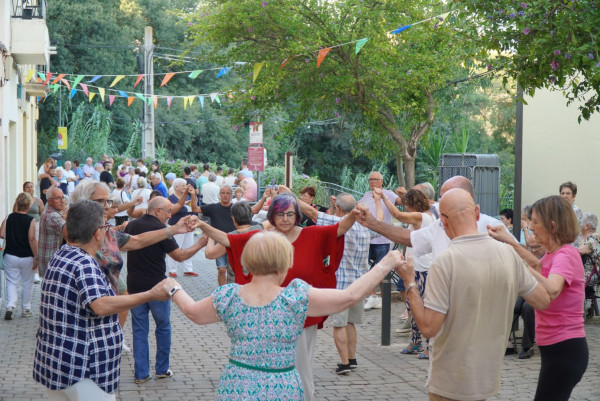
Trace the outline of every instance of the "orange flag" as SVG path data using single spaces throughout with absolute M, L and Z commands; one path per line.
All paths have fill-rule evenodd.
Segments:
M 176 73 L 167 73 L 163 79 L 163 80 L 160 86 L 162 87 L 163 86 L 167 84 L 170 80 Z
M 156 109 L 158 104 L 158 99 L 157 95 L 154 95 L 152 96 L 154 108 Z
M 321 63 L 331 49 L 332 48 L 325 48 L 327 49 L 323 49 L 319 50 L 317 61 L 317 68 L 319 68 Z
M 71 87 L 69 83 L 66 79 L 61 79 L 62 83 L 67 87 L 70 92 L 71 88 Z
M 67 74 L 60 74 L 50 83 L 53 85 L 57 83 L 59 81 L 63 79 L 66 75 Z
M 135 82 L 134 87 L 135 88 L 143 78 L 144 76 L 144 74 L 140 74 L 137 78 Z
M 128 107 L 131 105 L 135 98 L 136 97 L 128 97 Z

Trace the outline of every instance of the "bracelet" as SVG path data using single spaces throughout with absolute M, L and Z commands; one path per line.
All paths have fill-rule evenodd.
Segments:
M 418 290 L 418 285 L 414 282 L 412 282 L 405 286 L 405 291 L 407 295 L 411 288 L 417 288 Z

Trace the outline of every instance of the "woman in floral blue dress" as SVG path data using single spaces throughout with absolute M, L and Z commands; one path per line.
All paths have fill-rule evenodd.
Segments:
M 301 378 L 294 366 L 297 337 L 301 334 L 306 316 L 324 316 L 344 310 L 361 300 L 395 267 L 405 263 L 398 251 L 391 251 L 379 264 L 345 290 L 313 288 L 300 279 L 295 279 L 285 288 L 280 287 L 293 261 L 293 246 L 283 235 L 273 232 L 262 232 L 253 236 L 246 245 L 242 254 L 241 264 L 253 275 L 250 283 L 244 285 L 228 284 L 217 288 L 211 296 L 196 302 L 182 290 L 174 279 L 167 279 L 164 285 L 165 290 L 171 294 L 173 300 L 187 317 L 199 325 L 223 321 L 226 325 L 232 344 L 228 363 L 224 368 L 217 393 L 217 400 L 304 400 Z

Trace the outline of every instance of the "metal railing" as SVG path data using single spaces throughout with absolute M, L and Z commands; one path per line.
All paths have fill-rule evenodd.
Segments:
M 12 0 L 11 4 L 12 6 L 12 11 L 11 18 L 32 19 L 46 19 L 46 0 Z

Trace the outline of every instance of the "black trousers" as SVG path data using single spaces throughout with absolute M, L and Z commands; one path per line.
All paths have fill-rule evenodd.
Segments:
M 547 346 L 539 346 L 541 357 L 541 366 L 536 393 L 534 401 L 568 401 L 572 390 L 581 379 L 587 368 L 589 356 L 587 343 L 585 338 L 574 338 L 551 345 Z

